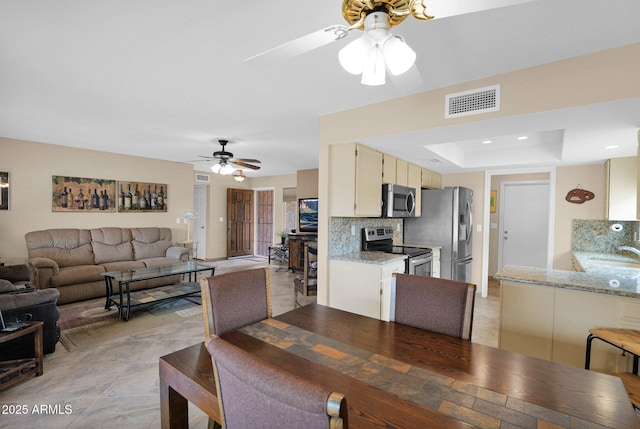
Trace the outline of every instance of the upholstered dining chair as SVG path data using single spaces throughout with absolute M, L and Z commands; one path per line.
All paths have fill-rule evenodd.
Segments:
M 212 336 L 207 342 L 207 348 L 212 358 L 222 422 L 225 429 L 265 428 L 294 429 L 348 429 L 346 397 L 338 393 L 329 391 L 311 382 L 270 364 L 218 337 Z
M 201 279 L 200 283 L 202 298 L 202 305 L 205 327 L 205 335 L 207 339 L 212 335 L 222 336 L 226 333 L 271 317 L 272 312 L 269 271 L 267 267 L 227 273 Z
M 391 287 L 390 320 L 395 322 L 471 341 L 476 285 L 452 280 L 423 276 L 394 273 L 392 279 Z

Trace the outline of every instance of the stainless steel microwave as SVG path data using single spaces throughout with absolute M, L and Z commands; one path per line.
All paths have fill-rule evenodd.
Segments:
M 414 217 L 415 215 L 416 201 L 416 189 L 410 187 L 393 184 L 384 184 L 382 188 L 382 217 L 387 218 L 397 218 Z

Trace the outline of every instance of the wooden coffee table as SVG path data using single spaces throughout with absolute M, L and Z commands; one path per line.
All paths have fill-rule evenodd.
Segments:
M 106 296 L 105 309 L 109 309 L 113 304 L 119 308 L 119 320 L 128 321 L 131 313 L 131 307 L 142 305 L 169 299 L 174 299 L 197 294 L 201 291 L 198 282 L 191 282 L 192 275 L 200 272 L 210 270 L 213 277 L 216 268 L 192 261 L 156 267 L 102 273 L 105 279 L 106 287 Z M 189 274 L 189 282 L 185 282 L 174 285 L 169 289 L 160 290 L 162 287 L 133 292 L 130 291 L 130 283 L 164 277 Z M 118 290 L 114 296 L 113 282 L 117 282 Z M 151 291 L 156 291 L 155 295 Z

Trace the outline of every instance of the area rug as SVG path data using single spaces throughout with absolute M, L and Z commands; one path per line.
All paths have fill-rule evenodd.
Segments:
M 129 330 L 142 323 L 135 320 L 145 318 L 143 325 L 149 324 L 160 323 L 160 319 L 185 318 L 202 314 L 200 296 L 190 296 L 132 308 L 132 313 L 128 322 L 119 321 L 117 307 L 113 306 L 107 311 L 104 307 L 106 298 L 100 298 L 74 303 L 62 305 L 58 307 L 60 315 L 58 322 L 61 332 L 60 342 L 70 351 L 77 347 L 79 341 L 73 339 L 80 337 L 91 337 L 90 330 L 97 330 L 104 331 L 103 327 L 116 324 L 129 325 Z M 240 257 L 222 261 L 206 262 L 202 264 L 216 267 L 215 274 L 220 274 L 267 266 L 267 259 L 258 257 Z M 153 317 L 141 317 L 145 315 Z

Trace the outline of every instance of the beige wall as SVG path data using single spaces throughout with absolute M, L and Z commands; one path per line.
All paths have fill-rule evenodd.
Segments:
M 297 198 L 318 198 L 318 169 L 310 169 L 308 170 L 299 170 L 297 173 Z
M 335 144 L 361 141 L 366 138 L 414 131 L 506 117 L 611 101 L 640 96 L 640 43 L 564 60 L 440 89 L 403 97 L 363 107 L 320 117 L 319 175 L 319 199 L 328 201 L 329 146 Z M 445 94 L 487 86 L 501 84 L 501 111 L 452 119 L 444 119 Z M 326 260 L 328 253 L 328 207 L 320 205 L 318 246 L 319 260 Z M 559 234 L 571 232 L 560 230 L 566 227 L 570 215 L 583 215 L 573 207 L 560 206 L 561 213 L 556 230 L 556 242 Z M 318 302 L 327 303 L 327 269 L 321 266 L 318 272 Z M 564 265 L 566 258 L 565 246 L 556 246 L 556 265 Z M 575 182 L 577 178 L 565 175 L 558 178 L 559 183 Z M 603 180 L 601 176 L 589 178 L 589 185 L 582 183 L 583 187 L 591 186 L 591 181 Z M 473 274 L 478 272 L 478 261 L 474 259 Z M 443 176 L 444 183 L 455 184 L 453 180 Z M 362 124 L 356 128 L 352 124 Z
M 25 232 L 53 228 L 87 228 L 111 226 L 127 227 L 148 226 L 168 227 L 172 229 L 174 241 L 186 240 L 187 227 L 184 223 L 176 224 L 177 217 L 181 220 L 184 212 L 193 208 L 193 187 L 204 183 L 195 182 L 195 173 L 191 164 L 114 154 L 55 145 L 0 138 L 0 171 L 8 171 L 10 175 L 10 211 L 0 211 L 0 257 L 9 264 L 27 262 L 27 253 L 24 238 Z M 165 213 L 69 213 L 51 212 L 51 181 L 53 175 L 163 183 L 168 183 L 169 210 Z M 249 178 L 240 183 L 229 177 L 210 173 L 211 182 L 207 185 L 208 210 L 206 222 L 208 234 L 207 259 L 226 259 L 227 214 L 226 209 L 227 188 L 248 189 L 274 189 L 274 228 L 276 233 L 283 229 L 284 221 L 282 198 L 282 187 L 296 187 L 296 174 L 258 178 Z M 275 242 L 279 242 L 279 237 L 274 237 Z
M 10 175 L 10 210 L 0 212 L 0 256 L 8 263 L 26 263 L 27 255 L 24 234 L 30 231 L 54 228 L 71 228 L 160 226 L 172 228 L 174 241 L 186 240 L 186 225 L 176 225 L 176 218 L 182 219 L 183 212 L 193 206 L 193 167 L 189 164 L 148 159 L 46 144 L 0 138 L 0 171 L 8 171 Z M 101 213 L 96 211 L 81 213 L 52 212 L 52 175 L 135 181 L 167 184 L 168 208 L 167 213 Z
M 603 219 L 605 190 L 604 179 L 604 164 L 558 168 L 556 171 L 555 232 L 553 269 L 571 270 L 571 232 L 573 219 Z M 567 192 L 579 186 L 595 194 L 595 199 L 581 204 L 568 203 L 565 199 Z

